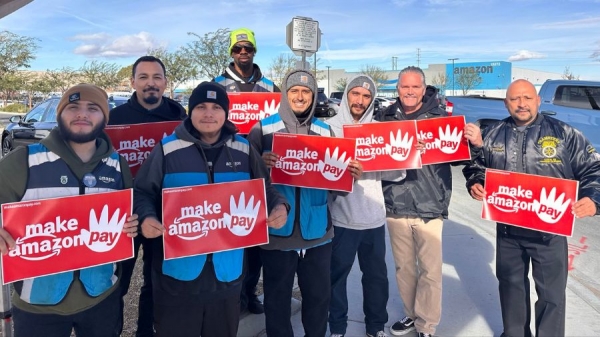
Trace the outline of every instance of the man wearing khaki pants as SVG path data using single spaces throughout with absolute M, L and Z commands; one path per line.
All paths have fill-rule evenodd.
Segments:
M 390 329 L 391 335 L 400 336 L 416 329 L 419 337 L 426 337 L 434 334 L 441 317 L 442 279 L 442 235 L 443 219 L 447 218 L 452 184 L 450 164 L 425 165 L 422 169 L 406 170 L 406 178 L 400 182 L 382 181 L 387 217 L 387 223 L 396 266 L 396 277 L 398 288 L 404 304 L 405 317 L 394 323 Z M 379 116 L 379 120 L 384 121 L 415 120 L 448 116 L 445 111 L 439 107 L 436 98 L 437 89 L 426 86 L 424 73 L 420 68 L 411 66 L 400 71 L 397 88 L 399 95 L 398 100 Z

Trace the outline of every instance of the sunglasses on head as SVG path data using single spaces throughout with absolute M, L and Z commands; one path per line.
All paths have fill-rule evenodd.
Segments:
M 255 50 L 254 46 L 250 45 L 234 45 L 231 50 L 232 52 L 237 54 L 239 53 L 244 49 L 249 53 L 253 53 Z

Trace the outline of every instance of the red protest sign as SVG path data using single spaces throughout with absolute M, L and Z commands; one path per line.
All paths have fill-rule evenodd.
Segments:
M 373 171 L 381 171 L 405 169 L 421 168 L 421 160 L 419 152 L 415 147 L 417 143 L 417 130 L 415 121 L 398 121 L 394 122 L 370 123 L 351 125 L 343 125 L 343 131 L 344 137 L 349 138 L 356 139 L 356 159 L 362 162 L 364 172 Z
M 465 121 L 464 116 L 454 116 L 450 117 L 434 118 L 417 121 L 418 138 L 425 142 L 425 150 L 421 155 L 422 164 L 425 165 L 465 160 L 470 160 L 470 152 L 468 142 L 463 136 L 463 131 L 465 127 Z
M 16 240 L 16 247 L 7 254 L 2 256 L 2 275 L 4 284 L 30 278 L 48 275 L 95 266 L 127 259 L 133 257 L 133 239 L 122 233 L 123 226 L 132 211 L 132 189 L 118 191 L 41 200 L 34 200 L 2 204 L 2 227 Z
M 229 92 L 228 95 L 230 102 L 230 107 L 228 119 L 238 127 L 240 134 L 248 134 L 253 126 L 257 122 L 278 112 L 281 98 L 281 93 L 262 92 Z
M 577 200 L 578 181 L 547 177 L 521 173 L 487 169 L 485 179 L 485 187 L 486 195 L 483 203 L 482 218 L 526 228 L 554 234 L 568 236 L 572 235 L 575 218 L 571 211 L 571 204 Z
M 280 156 L 274 167 L 271 168 L 272 183 L 294 186 L 351 192 L 353 187 L 353 178 L 347 168 L 356 150 L 356 143 L 354 139 L 280 133 L 275 133 L 273 137 L 273 147 L 272 151 Z
M 165 230 L 163 237 L 164 253 L 165 260 L 183 257 L 217 252 L 259 245 L 268 243 L 267 218 L 267 209 L 264 179 L 253 179 L 252 180 L 163 189 L 163 223 Z
M 112 125 L 105 128 L 106 133 L 108 134 L 115 149 L 120 155 L 127 159 L 132 174 L 134 178 L 142 163 L 148 156 L 153 148 L 166 136 L 172 134 L 175 128 L 182 121 L 170 121 L 168 122 L 160 122 L 124 125 Z

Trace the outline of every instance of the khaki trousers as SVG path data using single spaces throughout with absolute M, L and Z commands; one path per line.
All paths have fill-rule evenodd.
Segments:
M 442 283 L 442 244 L 441 239 L 442 235 L 443 221 L 441 217 L 424 222 L 424 219 L 413 217 L 399 216 L 388 213 L 387 222 L 396 268 L 396 278 L 399 292 L 404 304 L 405 315 L 413 319 L 417 332 L 434 334 L 441 317 Z

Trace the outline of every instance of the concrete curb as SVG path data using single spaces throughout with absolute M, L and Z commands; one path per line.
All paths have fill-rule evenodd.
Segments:
M 265 322 L 265 315 L 263 314 L 258 315 L 252 314 L 246 311 L 241 316 L 238 330 L 237 337 L 259 337 L 266 336 L 265 329 L 266 329 Z M 301 301 L 300 301 L 292 297 L 291 310 L 291 315 L 293 316 L 299 312 L 301 308 Z M 263 294 L 258 298 L 263 302 Z

